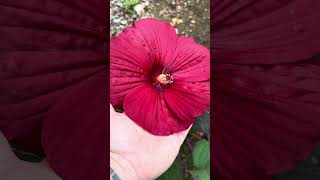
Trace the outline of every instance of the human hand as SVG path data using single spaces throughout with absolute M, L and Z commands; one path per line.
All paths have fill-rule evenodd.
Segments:
M 17 158 L 11 149 L 6 139 L 2 134 L 0 131 L 0 174 L 1 180 L 26 180 L 24 179 L 41 180 L 45 179 L 48 180 L 61 180 L 53 171 L 45 160 L 39 163 L 33 163 L 20 160 Z
M 175 159 L 183 142 L 187 135 L 191 127 L 191 125 L 187 130 L 168 136 L 155 136 L 146 131 L 136 124 L 123 113 L 117 113 L 110 104 L 110 164 L 113 170 L 119 175 L 121 179 L 128 180 L 147 180 L 154 179 L 159 176 L 168 169 Z

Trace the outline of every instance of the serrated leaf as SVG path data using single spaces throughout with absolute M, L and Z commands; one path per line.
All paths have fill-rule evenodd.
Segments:
M 166 172 L 156 179 L 157 180 L 183 180 L 183 177 L 181 163 L 180 161 L 177 157 L 176 160 L 174 162 Z
M 210 175 L 207 170 L 192 170 L 191 172 L 192 176 L 194 179 L 195 180 L 210 180 Z
M 204 139 L 199 141 L 195 144 L 195 145 L 194 149 L 192 153 L 193 159 L 193 165 L 198 169 L 203 169 L 210 165 L 210 145 L 208 141 Z

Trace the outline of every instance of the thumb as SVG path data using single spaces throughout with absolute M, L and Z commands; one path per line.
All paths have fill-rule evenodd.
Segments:
M 173 136 L 175 138 L 176 144 L 176 146 L 177 144 L 179 148 L 183 143 L 186 138 L 186 137 L 188 134 L 193 124 L 191 124 L 189 128 L 183 131 L 176 133 L 170 136 Z
M 5 163 L 3 165 L 3 162 L 9 162 L 13 162 L 17 159 L 12 150 L 7 140 L 4 135 L 3 135 L 0 130 L 0 163 L 1 161 L 0 167 L 1 169 L 1 166 L 5 166 L 9 164 Z
M 113 108 L 111 104 L 110 105 L 110 150 L 113 152 L 120 152 L 125 151 L 133 147 L 130 147 L 139 140 L 141 132 L 135 123 L 130 119 L 123 113 L 117 113 Z
M 115 116 L 117 112 L 115 110 L 112 105 L 111 103 L 110 105 L 110 117 L 111 117 Z

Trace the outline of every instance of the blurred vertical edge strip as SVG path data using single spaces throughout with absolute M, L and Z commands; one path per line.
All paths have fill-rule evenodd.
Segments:
M 104 180 L 109 178 L 109 124 L 109 40 L 109 1 L 103 0 L 40 0 L 30 0 L 26 1 L 12 0 L 0 0 L 0 130 L 10 142 L 20 149 L 39 154 L 45 154 L 52 169 L 65 180 L 86 180 L 90 179 L 99 180 Z
M 212 37 L 213 29 L 212 24 L 213 24 L 211 15 L 212 17 L 213 6 L 214 2 L 211 0 L 210 1 L 210 18 L 209 16 L 210 22 L 210 113 L 211 111 L 210 120 L 210 127 L 211 131 L 210 136 L 210 179 L 213 179 L 218 180 L 215 178 L 215 174 L 213 168 L 213 163 L 215 158 L 214 145 L 215 147 L 214 132 L 215 128 L 214 123 L 214 116 L 215 110 L 214 112 L 215 105 L 213 101 L 214 97 L 214 73 L 213 69 L 214 64 L 212 60 L 213 55 L 212 48 L 214 45 L 214 41 Z
M 107 42 L 105 46 L 107 47 L 106 50 L 107 50 L 106 55 L 106 66 L 107 74 L 106 72 L 107 78 L 107 84 L 106 82 L 107 88 L 107 97 L 106 102 L 107 124 L 106 122 L 107 126 L 108 133 L 107 140 L 107 149 L 106 153 L 109 154 L 106 156 L 108 156 L 106 164 L 108 166 L 110 166 L 110 125 L 110 113 L 109 109 L 110 103 L 110 34 L 110 1 L 105 0 L 106 6 L 106 14 L 107 12 L 106 19 L 106 26 L 107 30 L 105 36 L 107 38 Z M 108 174 L 109 175 L 110 173 L 110 169 L 109 167 L 107 168 Z

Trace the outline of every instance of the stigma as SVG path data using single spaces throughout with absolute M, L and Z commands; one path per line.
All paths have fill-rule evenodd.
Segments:
M 170 74 L 161 74 L 157 76 L 156 79 L 157 83 L 161 84 L 162 85 L 167 85 L 173 83 L 174 77 Z

